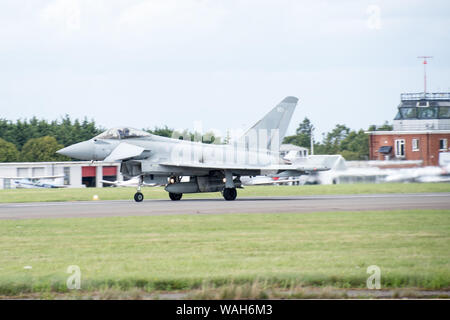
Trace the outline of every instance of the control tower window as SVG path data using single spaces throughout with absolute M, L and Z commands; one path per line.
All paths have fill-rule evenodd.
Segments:
M 120 127 L 116 128 L 113 128 L 106 131 L 95 137 L 97 139 L 124 139 L 135 138 L 146 137 L 150 136 L 150 134 L 144 131 L 135 129 L 134 128 L 124 127 Z
M 407 107 L 405 108 L 400 108 L 400 112 L 402 116 L 403 119 L 412 119 L 417 118 L 416 108 L 414 107 Z
M 439 118 L 444 119 L 449 119 L 450 117 L 450 107 L 440 107 L 439 110 Z
M 422 119 L 436 119 L 437 117 L 437 108 L 433 107 L 427 107 L 423 108 L 419 108 L 419 118 Z

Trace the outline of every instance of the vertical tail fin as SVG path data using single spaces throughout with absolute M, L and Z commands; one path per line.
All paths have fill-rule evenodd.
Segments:
M 259 137 L 258 141 L 262 135 L 267 137 L 266 142 L 263 142 L 264 146 L 263 146 L 259 140 L 258 147 L 265 147 L 268 150 L 272 149 L 274 143 L 280 146 L 285 135 L 294 111 L 298 101 L 296 97 L 289 96 L 284 99 L 260 120 L 246 132 L 242 138 L 245 142 L 246 146 L 248 146 L 248 141 L 254 140 L 254 137 Z

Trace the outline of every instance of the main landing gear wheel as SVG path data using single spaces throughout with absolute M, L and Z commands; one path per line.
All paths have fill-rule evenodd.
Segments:
M 169 193 L 169 196 L 171 200 L 176 201 L 180 200 L 182 197 L 182 193 Z
M 137 202 L 139 202 L 143 201 L 144 197 L 142 193 L 140 192 L 136 192 L 134 196 L 134 200 Z
M 134 196 L 134 200 L 137 202 L 142 202 L 144 198 L 143 194 L 141 192 L 141 187 L 143 183 L 143 177 L 141 174 L 138 179 L 138 184 L 137 191 Z
M 225 200 L 230 201 L 235 200 L 237 196 L 237 193 L 236 188 L 225 188 L 223 192 L 223 196 Z

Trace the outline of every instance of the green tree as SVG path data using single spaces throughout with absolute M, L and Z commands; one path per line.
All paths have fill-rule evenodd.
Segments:
M 335 128 L 330 132 L 324 135 L 323 142 L 315 145 L 315 154 L 338 154 L 341 150 L 340 145 L 343 140 L 349 135 L 350 129 L 344 125 L 337 124 Z
M 221 144 L 221 138 L 216 136 L 215 136 L 214 132 L 210 131 L 203 134 L 203 135 L 196 131 L 192 132 L 186 129 L 180 132 L 176 130 L 170 129 L 166 127 L 162 133 L 166 134 L 171 133 L 170 136 L 164 135 L 162 136 L 167 136 L 174 139 L 191 141 L 200 142 L 207 144 Z M 153 130 L 145 130 L 151 133 L 156 134 L 157 130 L 151 131 Z M 161 135 L 163 134 L 158 134 Z
M 344 125 L 338 124 L 332 131 L 325 134 L 322 143 L 315 144 L 315 154 L 340 154 L 347 160 L 367 160 L 369 155 L 369 139 L 367 134 L 361 129 L 358 131 L 351 130 Z
M 348 161 L 357 160 L 361 160 L 360 155 L 356 152 L 350 151 L 348 150 L 344 150 L 339 153 L 344 159 Z
M 368 131 L 392 131 L 393 129 L 393 125 L 389 124 L 388 120 L 387 122 L 386 120 L 383 125 L 380 126 L 372 125 L 369 127 Z
M 292 144 L 310 149 L 311 147 L 311 132 L 313 128 L 313 126 L 310 121 L 306 116 L 302 122 L 301 122 L 296 130 L 296 134 L 291 136 L 286 136 L 283 141 L 283 143 Z
M 231 141 L 231 137 L 230 132 L 231 131 L 227 130 L 225 138 L 223 142 L 223 144 L 229 144 Z
M 19 159 L 19 152 L 14 144 L 10 142 L 5 141 L 4 139 L 0 138 L 0 162 L 11 162 L 18 161 Z
M 166 126 L 162 127 L 155 127 L 153 130 L 149 129 L 144 130 L 152 134 L 165 137 L 172 137 L 174 130 L 170 128 Z
M 90 139 L 103 131 L 102 128 L 98 128 L 94 121 L 88 121 L 86 118 L 81 122 L 77 119 L 73 122 L 67 114 L 66 116 L 59 121 L 53 120 L 55 121 L 48 122 L 45 120 L 38 120 L 35 116 L 29 120 L 17 120 L 15 123 L 5 119 L 0 119 L 0 137 L 9 142 L 13 143 L 19 151 L 23 149 L 22 148 L 29 139 L 47 136 L 53 136 L 61 144 L 67 146 L 81 141 Z
M 221 138 L 216 136 L 215 135 L 213 131 L 208 131 L 202 135 L 202 142 L 208 144 L 221 144 Z
M 33 138 L 27 141 L 23 147 L 21 153 L 20 157 L 21 161 L 31 162 L 48 161 L 59 161 L 70 160 L 69 158 L 55 153 L 56 151 L 64 147 L 63 145 L 58 143 L 54 137 L 46 136 L 39 138 Z
M 367 160 L 369 156 L 369 138 L 367 134 L 362 129 L 357 132 L 353 131 L 349 132 L 349 133 L 345 139 L 341 141 L 340 146 L 340 154 L 347 160 Z

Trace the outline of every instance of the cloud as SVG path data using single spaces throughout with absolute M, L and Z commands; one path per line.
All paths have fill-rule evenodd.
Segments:
M 118 22 L 120 26 L 136 31 L 143 30 L 141 31 L 172 29 L 197 29 L 197 32 L 203 28 L 212 28 L 220 24 L 225 13 L 218 1 L 200 0 L 186 0 L 182 1 L 170 0 L 144 0 L 123 10 L 119 17 Z
M 366 11 L 368 15 L 367 24 L 367 28 L 377 30 L 381 29 L 381 10 L 379 6 L 377 5 L 369 5 Z
M 81 5 L 79 0 L 57 0 L 47 5 L 40 13 L 40 17 L 45 24 L 56 26 L 65 30 L 79 30 L 81 27 L 81 19 L 80 15 Z

